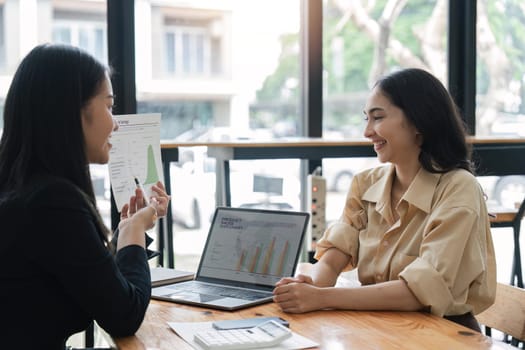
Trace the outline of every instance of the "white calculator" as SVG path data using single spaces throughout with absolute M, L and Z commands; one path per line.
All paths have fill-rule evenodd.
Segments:
M 273 346 L 292 336 L 292 332 L 287 328 L 272 320 L 270 320 L 251 328 L 239 329 L 218 330 L 216 329 L 198 332 L 194 336 L 194 341 L 207 350 L 220 350 L 243 349 L 249 349 Z

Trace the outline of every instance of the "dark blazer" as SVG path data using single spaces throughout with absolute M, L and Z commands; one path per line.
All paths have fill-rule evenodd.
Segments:
M 123 248 L 113 256 L 105 244 L 91 206 L 78 188 L 66 180 L 44 176 L 37 179 L 21 193 L 13 194 L 0 193 L 0 335 L 0 347 L 8 349 L 64 349 L 65 342 L 70 335 L 83 330 L 94 320 L 112 336 L 131 336 L 140 326 L 149 302 L 151 291 L 150 276 L 145 248 L 133 245 Z

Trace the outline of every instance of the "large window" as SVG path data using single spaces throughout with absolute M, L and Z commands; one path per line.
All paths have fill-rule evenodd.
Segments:
M 137 109 L 139 113 L 162 112 L 162 139 L 177 141 L 229 141 L 298 135 L 300 121 L 299 110 L 299 34 L 300 0 L 275 0 L 253 1 L 235 0 L 176 2 L 144 0 L 135 2 Z M 194 269 L 207 232 L 209 221 L 215 206 L 215 160 L 207 156 L 206 148 L 180 150 L 180 162 L 171 166 L 172 177 L 171 190 L 173 200 L 172 211 L 176 227 L 174 233 L 176 259 L 178 268 Z M 232 190 L 232 205 L 241 206 L 294 209 L 299 210 L 299 161 L 284 162 L 246 161 L 231 162 Z
M 525 6 L 521 0 L 489 0 L 477 2 L 477 25 L 476 110 L 476 135 L 500 138 L 525 138 Z M 515 208 L 523 199 L 525 195 L 525 176 L 513 176 L 497 177 L 480 178 L 480 183 L 484 186 L 490 203 L 508 208 Z
M 304 127 L 300 110 L 301 82 L 301 35 L 299 29 L 301 0 L 215 0 L 171 1 L 135 0 L 135 50 L 137 112 L 162 112 L 162 139 L 169 140 L 227 141 L 298 136 Z M 329 139 L 361 136 L 363 131 L 362 109 L 371 86 L 379 76 L 404 67 L 420 67 L 429 70 L 447 85 L 448 5 L 451 0 L 399 0 L 358 1 L 323 0 L 323 31 L 322 94 L 323 114 L 314 118 L 322 118 L 323 135 Z M 486 0 L 477 2 L 476 133 L 481 136 L 525 137 L 525 7 L 520 0 Z M 4 100 L 13 73 L 22 57 L 39 42 L 59 42 L 80 46 L 104 62 L 108 62 L 106 10 L 106 0 L 0 1 L 0 101 Z M 282 183 L 294 183 L 299 173 L 295 164 L 286 169 L 259 162 L 243 165 L 239 162 L 232 165 L 234 172 L 245 173 L 243 179 L 249 188 L 231 196 L 234 205 L 268 201 L 268 193 L 261 192 L 260 184 L 280 182 L 263 179 L 274 175 L 283 179 Z M 345 189 L 349 174 L 369 165 L 366 159 L 365 164 L 325 161 L 323 165 L 331 191 L 338 194 Z M 108 184 L 101 169 L 93 169 L 98 198 L 108 200 Z M 183 160 L 180 165 L 187 172 L 199 165 L 197 160 Z M 295 203 L 296 194 L 292 193 L 284 203 Z M 252 198 L 243 198 L 247 192 L 254 192 Z M 202 164 L 210 164 L 210 160 L 202 160 Z

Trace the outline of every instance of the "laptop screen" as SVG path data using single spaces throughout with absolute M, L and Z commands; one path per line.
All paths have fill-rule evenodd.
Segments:
M 236 208 L 217 208 L 210 229 L 197 275 L 198 278 L 226 279 L 243 283 L 273 286 L 281 277 L 293 275 L 298 259 L 302 242 L 307 226 L 309 214 L 302 212 L 279 211 Z

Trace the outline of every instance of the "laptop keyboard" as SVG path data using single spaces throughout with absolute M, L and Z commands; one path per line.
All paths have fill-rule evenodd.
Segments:
M 248 300 L 255 300 L 272 296 L 272 292 L 261 292 L 243 289 L 234 288 L 223 286 L 217 286 L 193 282 L 179 285 L 175 285 L 174 288 L 180 291 L 185 291 L 197 293 L 201 294 L 214 295 L 219 295 L 217 296 L 236 298 Z

